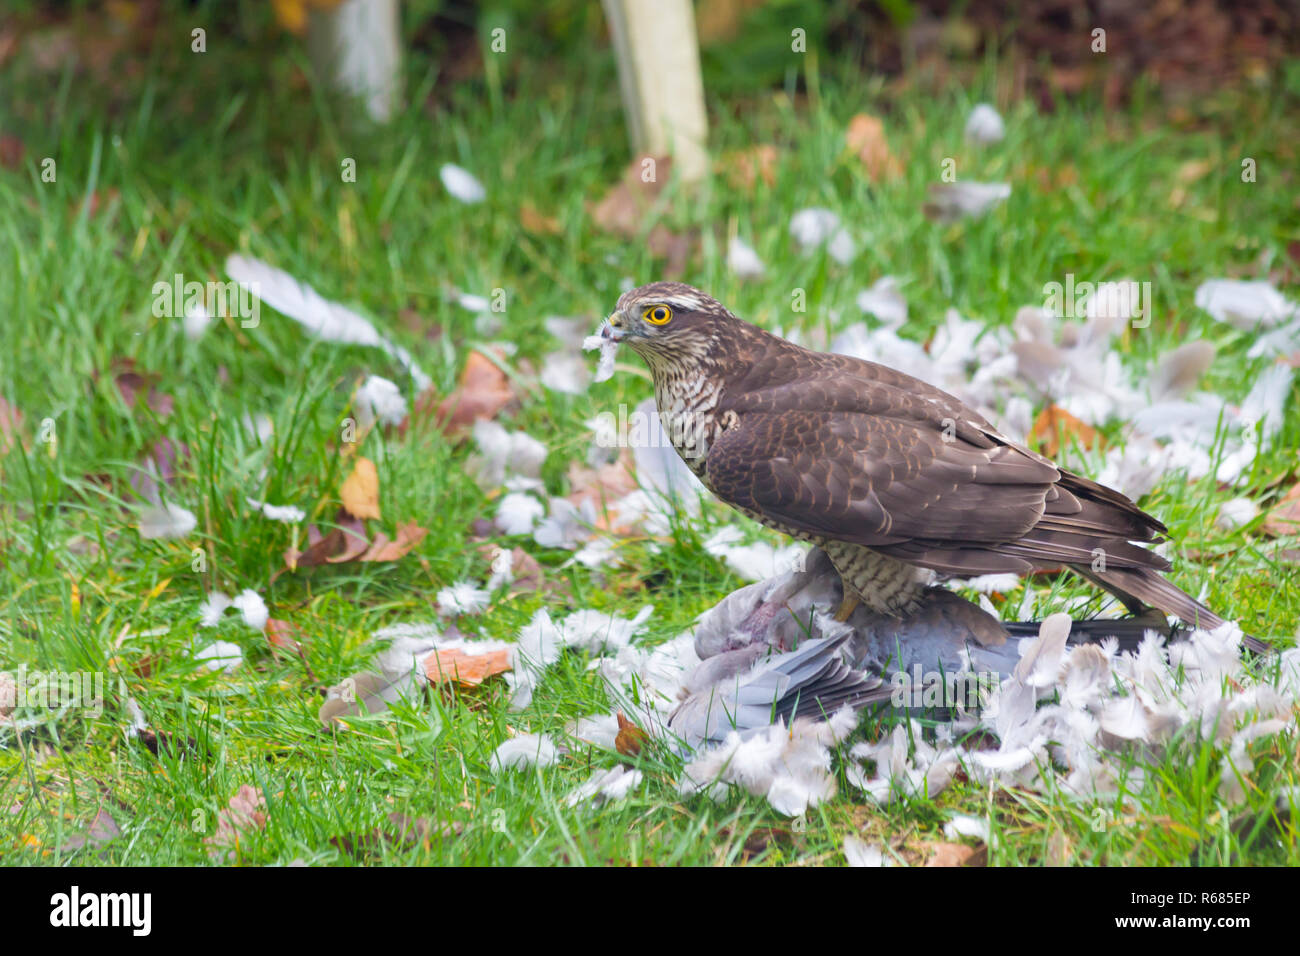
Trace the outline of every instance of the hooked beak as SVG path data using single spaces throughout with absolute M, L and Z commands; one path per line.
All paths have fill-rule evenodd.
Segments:
M 626 338 L 631 333 L 626 319 L 621 312 L 615 311 L 604 322 L 600 333 L 602 338 L 611 340 L 615 342 L 619 342 Z

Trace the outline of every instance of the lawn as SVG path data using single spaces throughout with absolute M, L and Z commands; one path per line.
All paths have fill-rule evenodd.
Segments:
M 733 524 L 754 542 L 780 539 L 712 501 L 663 533 L 620 537 L 616 562 L 588 569 L 569 551 L 483 528 L 504 492 L 482 489 L 467 466 L 475 445 L 414 410 L 408 424 L 345 436 L 357 387 L 371 374 L 394 380 L 413 408 L 417 389 L 401 363 L 381 350 L 320 340 L 266 305 L 255 328 L 222 317 L 193 339 L 179 315 L 154 315 L 155 282 L 223 280 L 230 253 L 263 259 L 366 315 L 431 377 L 432 405 L 454 391 L 472 350 L 510 343 L 499 360 L 516 398 L 498 420 L 546 444 L 540 477 L 551 496 L 571 492 L 571 464 L 587 464 L 593 416 L 650 396 L 649 380 L 628 370 L 573 395 L 538 384 L 547 358 L 561 348 L 544 319 L 576 317 L 593 333 L 625 287 L 663 277 L 647 242 L 598 229 L 589 210 L 617 181 L 629 161 L 611 53 L 595 47 L 558 62 L 530 59 L 451 85 L 417 56 L 408 65 L 408 108 L 388 127 L 366 125 L 304 78 L 302 54 L 288 41 L 271 50 L 211 43 L 207 55 L 156 54 L 112 83 L 69 67 L 45 73 L 18 60 L 5 66 L 0 129 L 22 138 L 24 158 L 1 168 L 0 393 L 12 423 L 0 436 L 0 665 L 105 675 L 102 714 L 75 708 L 0 728 L 0 858 L 11 864 L 605 864 L 838 864 L 848 834 L 884 844 L 907 863 L 931 859 L 954 812 L 988 819 L 992 835 L 977 856 L 991 865 L 1300 864 L 1300 835 L 1277 797 L 1300 784 L 1294 729 L 1254 748 L 1254 784 L 1237 804 L 1220 799 L 1220 762 L 1211 744 L 1189 740 L 1149 766 L 1136 791 L 1099 801 L 960 781 L 940 795 L 873 804 L 840 775 L 839 795 L 792 822 L 755 795 L 678 796 L 682 757 L 656 744 L 634 759 L 645 783 L 616 803 L 568 806 L 565 795 L 619 756 L 578 744 L 552 767 L 494 773 L 492 753 L 515 732 L 561 733 L 570 719 L 609 708 L 584 653 L 566 653 L 519 712 L 500 677 L 470 688 L 440 687 L 330 730 L 318 718 L 323 689 L 367 668 L 379 628 L 439 620 L 437 592 L 491 574 L 483 540 L 525 550 L 541 567 L 537 585 L 496 590 L 484 612 L 454 619 L 466 636 L 513 641 L 541 607 L 558 617 L 588 607 L 629 619 L 652 603 L 639 644 L 669 640 L 744 581 L 702 545 Z M 771 184 L 719 174 L 691 195 L 673 180 L 645 225 L 701 237 L 681 275 L 754 323 L 815 337 L 863 321 L 855 297 L 882 276 L 896 276 L 910 308 L 903 336 L 926 342 L 949 308 L 996 328 L 1066 275 L 1152 282 L 1153 322 L 1121 336 L 1122 361 L 1135 367 L 1190 339 L 1218 348 L 1201 387 L 1239 402 L 1267 362 L 1247 355 L 1253 339 L 1194 306 L 1197 285 L 1212 277 L 1274 278 L 1292 298 L 1300 286 L 1296 85 L 1272 80 L 1173 108 L 1141 88 L 1118 110 L 1084 93 L 1047 113 L 1006 97 L 994 59 L 957 80 L 887 84 L 813 56 L 795 64 L 798 87 L 709 102 L 715 156 L 771 143 L 778 151 Z M 1266 511 L 1293 483 L 1300 424 L 1293 387 L 1281 428 L 1234 488 L 1170 473 L 1141 502 L 1170 526 L 1177 582 L 1250 632 L 1289 645 L 1300 617 L 1296 543 L 1264 535 L 1259 517 L 1228 531 L 1216 521 L 1222 502 L 1247 496 Z M 286 548 L 306 549 L 306 523 L 332 527 L 342 484 L 362 456 L 376 465 L 380 530 L 415 521 L 428 534 L 400 560 L 284 569 Z M 162 438 L 186 449 L 162 495 L 196 515 L 194 530 L 171 540 L 139 535 L 138 464 Z M 950 157 L 962 179 L 1012 183 L 1011 198 L 985 217 L 940 226 L 921 210 Z M 277 648 L 232 611 L 205 629 L 199 611 L 209 593 L 255 590 L 302 648 Z M 789 219 L 808 206 L 834 209 L 858 241 L 848 264 L 794 247 Z M 844 140 L 857 113 L 881 116 L 900 173 L 875 183 Z M 1013 618 L 1030 589 L 1040 612 L 1092 591 L 1074 579 L 1032 577 L 996 601 Z M 244 785 L 263 793 L 265 819 L 219 844 L 222 812 Z M 961 137 L 970 109 L 992 100 L 1008 126 L 1002 143 L 977 149 Z M 487 191 L 483 203 L 457 202 L 438 177 L 444 162 L 472 171 Z M 763 277 L 742 282 L 726 267 L 729 237 L 747 240 L 768 267 Z M 226 671 L 195 656 L 215 639 L 239 645 L 242 661 Z M 307 522 L 268 521 L 247 499 L 302 507 Z M 475 313 L 458 300 L 465 293 L 504 302 L 504 311 Z M 1242 157 L 1256 160 L 1257 180 L 1242 182 Z M 793 290 L 805 290 L 807 312 L 791 311 Z M 854 740 L 887 730 L 866 720 Z M 152 733 L 129 732 L 138 713 Z

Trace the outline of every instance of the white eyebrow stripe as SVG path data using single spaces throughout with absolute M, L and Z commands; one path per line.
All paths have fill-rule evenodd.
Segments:
M 675 309 L 687 311 L 699 311 L 704 305 L 702 300 L 694 296 L 677 294 L 669 296 L 646 297 L 635 303 L 628 303 L 637 307 L 648 307 L 654 305 L 663 304 Z

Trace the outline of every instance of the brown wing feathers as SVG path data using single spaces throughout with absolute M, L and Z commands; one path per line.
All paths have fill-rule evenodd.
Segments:
M 792 529 L 857 543 L 945 574 L 963 576 L 1067 565 L 1136 605 L 1139 601 L 1203 626 L 1216 626 L 1222 620 L 1158 574 L 1171 566 L 1164 558 L 1140 545 L 1161 540 L 1167 528 L 1120 493 L 1056 467 L 1050 461 L 1002 437 L 993 426 L 954 397 L 895 370 L 849 357 L 812 352 L 759 333 L 780 346 L 748 344 L 755 357 L 738 382 L 728 384 L 721 409 L 737 413 L 736 423 L 715 443 L 708 456 L 707 482 L 719 496 L 739 506 L 777 518 Z

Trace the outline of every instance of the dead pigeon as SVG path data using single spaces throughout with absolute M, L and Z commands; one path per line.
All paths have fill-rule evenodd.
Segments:
M 914 610 L 900 618 L 881 614 L 860 605 L 845 623 L 837 622 L 829 613 L 840 604 L 843 591 L 839 576 L 823 550 L 813 548 L 800 568 L 736 590 L 700 618 L 695 633 L 695 650 L 702 663 L 686 678 L 683 701 L 670 716 L 669 729 L 693 749 L 704 742 L 718 742 L 734 730 L 744 737 L 783 719 L 787 724 L 796 716 L 825 717 L 847 704 L 857 709 L 898 703 L 899 676 L 978 674 L 995 683 L 1013 674 L 1021 660 L 1018 638 L 1038 636 L 1042 622 L 1002 622 L 973 603 L 942 587 L 927 588 Z M 1100 619 L 1072 622 L 1067 643 L 1089 644 L 1112 638 L 1120 649 L 1135 650 L 1147 633 L 1177 634 L 1160 618 Z

